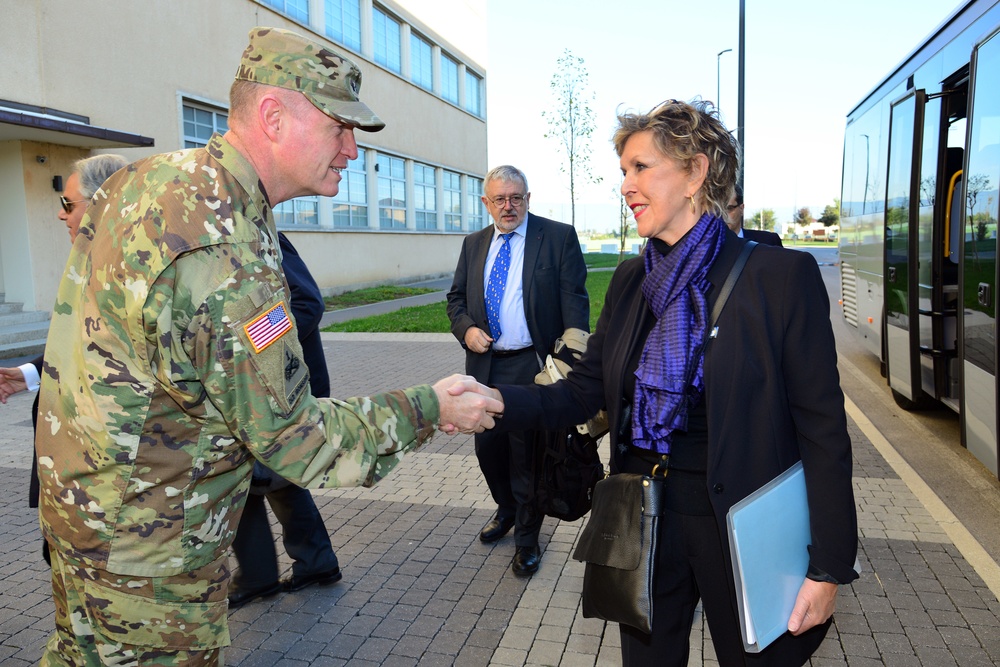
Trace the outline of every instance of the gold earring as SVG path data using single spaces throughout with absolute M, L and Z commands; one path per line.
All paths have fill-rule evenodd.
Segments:
M 693 214 L 696 213 L 696 208 L 695 203 L 693 198 L 693 194 L 687 196 L 690 202 L 691 208 Z

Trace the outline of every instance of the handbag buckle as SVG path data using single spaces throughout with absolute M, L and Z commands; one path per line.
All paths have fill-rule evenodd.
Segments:
M 658 478 L 658 471 L 660 478 L 665 478 L 668 473 L 670 454 L 662 454 L 660 462 L 654 465 L 650 476 L 654 478 Z

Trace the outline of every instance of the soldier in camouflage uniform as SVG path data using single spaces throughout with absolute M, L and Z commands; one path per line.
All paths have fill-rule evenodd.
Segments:
M 238 524 L 255 459 L 292 481 L 308 487 L 370 485 L 384 477 L 439 424 L 443 430 L 473 432 L 490 426 L 503 404 L 478 394 L 485 389 L 461 375 L 411 389 L 344 401 L 312 398 L 289 304 L 271 206 L 300 194 L 336 195 L 341 169 L 358 154 L 353 130 L 379 131 L 385 125 L 358 98 L 361 74 L 353 63 L 327 48 L 284 30 L 254 28 L 231 92 L 230 132 L 212 138 L 207 147 L 149 157 L 119 172 L 98 191 L 83 222 L 58 292 L 44 364 L 37 450 L 41 482 L 41 524 L 52 551 L 56 628 L 42 660 L 43 665 L 222 665 L 222 648 L 228 644 L 226 553 Z

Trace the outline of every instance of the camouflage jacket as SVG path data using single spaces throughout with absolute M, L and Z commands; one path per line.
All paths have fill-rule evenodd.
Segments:
M 433 390 L 427 386 L 345 401 L 313 398 L 291 314 L 274 223 L 266 195 L 250 163 L 218 134 L 206 147 L 149 157 L 118 172 L 98 191 L 83 222 L 59 288 L 46 350 L 37 441 L 43 531 L 58 549 L 92 567 L 132 576 L 166 576 L 188 572 L 222 557 L 233 538 L 244 503 L 254 457 L 289 480 L 313 487 L 373 484 L 392 470 L 404 453 L 428 439 L 440 412 Z

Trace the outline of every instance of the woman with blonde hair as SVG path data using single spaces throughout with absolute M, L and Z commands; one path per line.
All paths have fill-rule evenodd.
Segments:
M 829 627 L 838 585 L 856 579 L 857 524 L 851 479 L 852 461 L 826 290 L 815 259 L 809 254 L 768 246 L 754 248 L 710 336 L 708 318 L 722 285 L 747 242 L 726 229 L 723 214 L 740 171 L 740 149 L 709 102 L 668 101 L 645 114 L 621 114 L 614 140 L 623 176 L 621 191 L 634 215 L 639 234 L 649 240 L 642 255 L 619 266 L 610 284 L 603 309 L 585 354 L 565 380 L 550 386 L 498 386 L 506 410 L 498 429 L 541 429 L 582 422 L 603 407 L 609 411 L 612 473 L 650 474 L 655 466 L 668 467 L 654 574 L 652 633 L 620 626 L 624 665 L 687 665 L 693 614 L 700 598 L 720 665 L 801 665 L 817 649 Z M 786 633 L 757 655 L 743 650 L 726 527 L 728 509 L 801 459 L 804 466 L 812 529 L 809 572 L 801 586 Z

